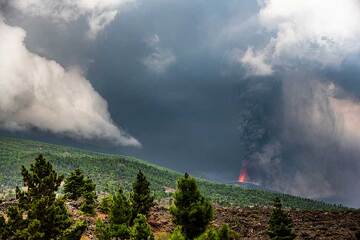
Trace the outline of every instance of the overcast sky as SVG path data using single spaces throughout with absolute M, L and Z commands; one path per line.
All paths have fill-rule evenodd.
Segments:
M 360 18 L 360 2 L 356 0 L 314 0 L 310 1 L 298 0 L 289 1 L 277 0 L 197 0 L 187 1 L 165 0 L 78 0 L 74 1 L 28 0 L 0 0 L 0 125 L 3 135 L 19 136 L 84 147 L 96 150 L 133 155 L 164 166 L 222 182 L 236 181 L 242 168 L 246 168 L 249 181 L 256 182 L 267 188 L 307 197 L 336 201 L 353 206 L 360 206 L 360 189 L 353 187 L 360 184 L 359 146 L 360 142 L 360 86 L 359 82 Z

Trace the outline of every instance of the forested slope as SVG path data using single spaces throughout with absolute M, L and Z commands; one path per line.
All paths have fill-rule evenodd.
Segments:
M 124 156 L 91 152 L 70 147 L 49 144 L 42 142 L 10 138 L 0 138 L 0 192 L 3 195 L 8 193 L 18 185 L 21 185 L 21 165 L 29 166 L 32 161 L 41 153 L 53 164 L 58 172 L 66 175 L 75 168 L 79 167 L 97 183 L 97 192 L 112 192 L 120 183 L 125 189 L 129 190 L 138 170 L 141 169 L 146 175 L 157 198 L 165 197 L 171 193 L 166 193 L 164 189 L 171 189 L 176 187 L 176 180 L 181 174 L 177 172 L 130 157 Z M 259 190 L 244 189 L 238 186 L 221 184 L 198 179 L 199 186 L 204 195 L 214 202 L 224 205 L 230 205 L 247 206 L 258 205 L 265 206 L 270 204 L 276 195 L 282 199 L 284 206 L 288 207 L 304 209 L 339 209 L 336 206 L 317 201 L 281 194 Z

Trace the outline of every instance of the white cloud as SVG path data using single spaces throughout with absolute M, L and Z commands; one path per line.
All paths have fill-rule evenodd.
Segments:
M 309 1 L 299 0 L 283 1 L 285 0 L 265 0 L 260 4 L 261 8 L 258 17 L 260 25 L 276 35 L 270 39 L 265 47 L 252 52 L 252 58 L 257 59 L 262 58 L 266 55 L 266 61 L 271 63 L 274 66 L 288 66 L 290 61 L 298 61 L 319 64 L 322 66 L 335 66 L 340 64 L 349 55 L 360 50 L 360 43 L 358 40 L 360 37 L 360 2 L 357 0 L 345 0 L 341 1 L 335 0 L 313 0 Z M 264 61 L 252 61 L 248 66 L 255 68 L 260 68 Z
M 88 37 L 91 39 L 95 39 L 98 33 L 103 29 L 110 23 L 113 21 L 117 14 L 117 10 L 114 10 L 110 11 L 106 11 L 100 14 L 96 14 L 91 16 L 89 19 L 89 26 Z
M 36 128 L 58 134 L 62 134 L 78 138 L 92 139 L 96 138 L 109 140 L 117 144 L 139 146 L 139 142 L 114 124 L 107 109 L 107 103 L 93 88 L 88 80 L 84 78 L 79 70 L 75 69 L 67 70 L 57 63 L 30 52 L 24 45 L 25 31 L 21 28 L 9 26 L 0 20 L 0 102 L 0 127 L 12 130 L 19 130 L 31 128 Z
M 153 52 L 148 56 L 143 59 L 143 63 L 147 69 L 155 73 L 160 74 L 164 73 L 170 66 L 176 62 L 176 57 L 170 49 L 162 48 L 160 45 L 160 40 L 159 36 L 156 34 L 146 40 L 147 45 L 153 49 Z
M 130 3 L 135 2 L 135 0 L 55 0 L 13 0 L 11 2 L 12 6 L 24 13 L 33 16 L 38 16 L 51 19 L 56 22 L 62 22 L 69 23 L 83 16 L 87 18 L 89 26 L 88 36 L 91 38 L 95 38 L 98 33 L 113 21 L 119 10 L 121 8 Z
M 239 62 L 246 66 L 247 70 L 248 70 L 248 74 L 258 76 L 262 76 L 271 75 L 273 72 L 272 66 L 265 61 L 267 61 L 266 56 L 262 53 L 260 53 L 256 54 L 251 47 L 245 52 L 245 54 L 240 57 L 238 55 L 238 62 Z

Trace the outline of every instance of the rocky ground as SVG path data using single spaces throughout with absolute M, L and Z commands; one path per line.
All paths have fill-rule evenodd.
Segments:
M 287 210 L 293 220 L 295 229 L 297 235 L 297 239 L 308 240 L 353 240 L 360 239 L 360 210 L 331 212 L 323 211 L 315 211 Z M 271 212 L 271 208 L 249 207 L 250 208 L 228 207 L 215 206 L 215 218 L 211 225 L 220 226 L 226 222 L 232 229 L 240 234 L 242 240 L 268 240 L 266 233 L 267 223 Z M 149 222 L 158 240 L 167 239 L 168 235 L 174 228 L 168 209 L 169 204 L 163 202 L 158 204 L 153 208 L 149 217 Z M 108 217 L 98 211 L 95 216 L 85 216 L 78 211 L 79 205 L 75 202 L 68 202 L 67 206 L 72 216 L 76 219 L 81 219 L 87 221 L 89 225 L 88 229 L 84 234 L 82 240 L 90 240 L 94 239 L 95 222 L 98 217 L 104 220 Z M 4 202 L 0 204 L 0 212 L 3 211 L 14 202 Z
M 308 240 L 353 240 L 360 239 L 360 211 L 342 211 L 337 212 L 315 211 L 287 210 L 293 220 L 295 231 L 297 235 L 297 239 Z M 226 222 L 232 229 L 240 234 L 242 240 L 268 240 L 266 233 L 267 225 L 271 212 L 271 208 L 264 208 L 254 207 L 252 208 L 226 207 L 215 206 L 215 218 L 211 225 L 220 226 Z M 158 206 L 154 207 L 149 218 L 149 222 L 155 233 L 161 236 L 165 233 L 170 232 L 174 227 L 171 221 L 171 217 L 166 206 Z

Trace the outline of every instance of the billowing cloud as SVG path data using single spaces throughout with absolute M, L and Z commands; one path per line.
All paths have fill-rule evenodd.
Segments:
M 136 0 L 59 0 L 55 1 L 51 0 L 14 0 L 10 2 L 13 7 L 28 15 L 49 18 L 56 22 L 63 22 L 68 23 L 74 21 L 83 16 L 87 18 L 89 26 L 88 36 L 91 38 L 95 38 L 98 33 L 107 25 L 112 22 L 121 7 L 122 7 Z
M 96 138 L 109 140 L 117 144 L 139 146 L 139 142 L 114 124 L 107 109 L 107 103 L 93 88 L 88 80 L 84 78 L 81 72 L 75 68 L 67 70 L 57 63 L 37 55 L 29 51 L 24 44 L 26 32 L 20 28 L 10 26 L 0 20 L 0 92 L 0 128 L 15 130 L 21 130 L 29 128 L 35 128 L 58 134 L 62 134 L 78 138 L 92 139 Z
M 266 56 L 260 52 L 255 54 L 252 48 L 248 48 L 244 55 L 240 56 L 239 55 L 235 53 L 236 55 L 237 61 L 245 65 L 248 71 L 248 74 L 258 76 L 262 76 L 271 75 L 273 72 L 272 66 L 266 62 Z
M 164 73 L 170 66 L 176 62 L 176 57 L 170 49 L 165 48 L 161 47 L 160 40 L 159 36 L 156 34 L 146 40 L 147 45 L 154 51 L 149 55 L 143 59 L 143 63 L 147 69 L 155 73 L 160 74 Z
M 250 72 L 256 74 L 264 72 L 254 71 L 252 69 L 262 69 L 265 64 L 269 63 L 273 66 L 285 67 L 289 65 L 293 68 L 294 64 L 314 64 L 322 66 L 334 66 L 338 65 L 348 56 L 360 50 L 360 43 L 358 40 L 360 37 L 360 2 L 357 0 L 345 0 L 340 3 L 336 0 L 330 0 L 326 1 L 320 0 L 307 1 L 299 0 L 288 1 L 278 0 L 265 0 L 261 2 L 261 7 L 258 18 L 260 26 L 269 32 L 275 34 L 269 40 L 265 47 L 254 50 L 248 50 L 244 56 L 244 60 L 245 66 L 250 67 Z M 266 73 L 271 74 L 271 70 Z

